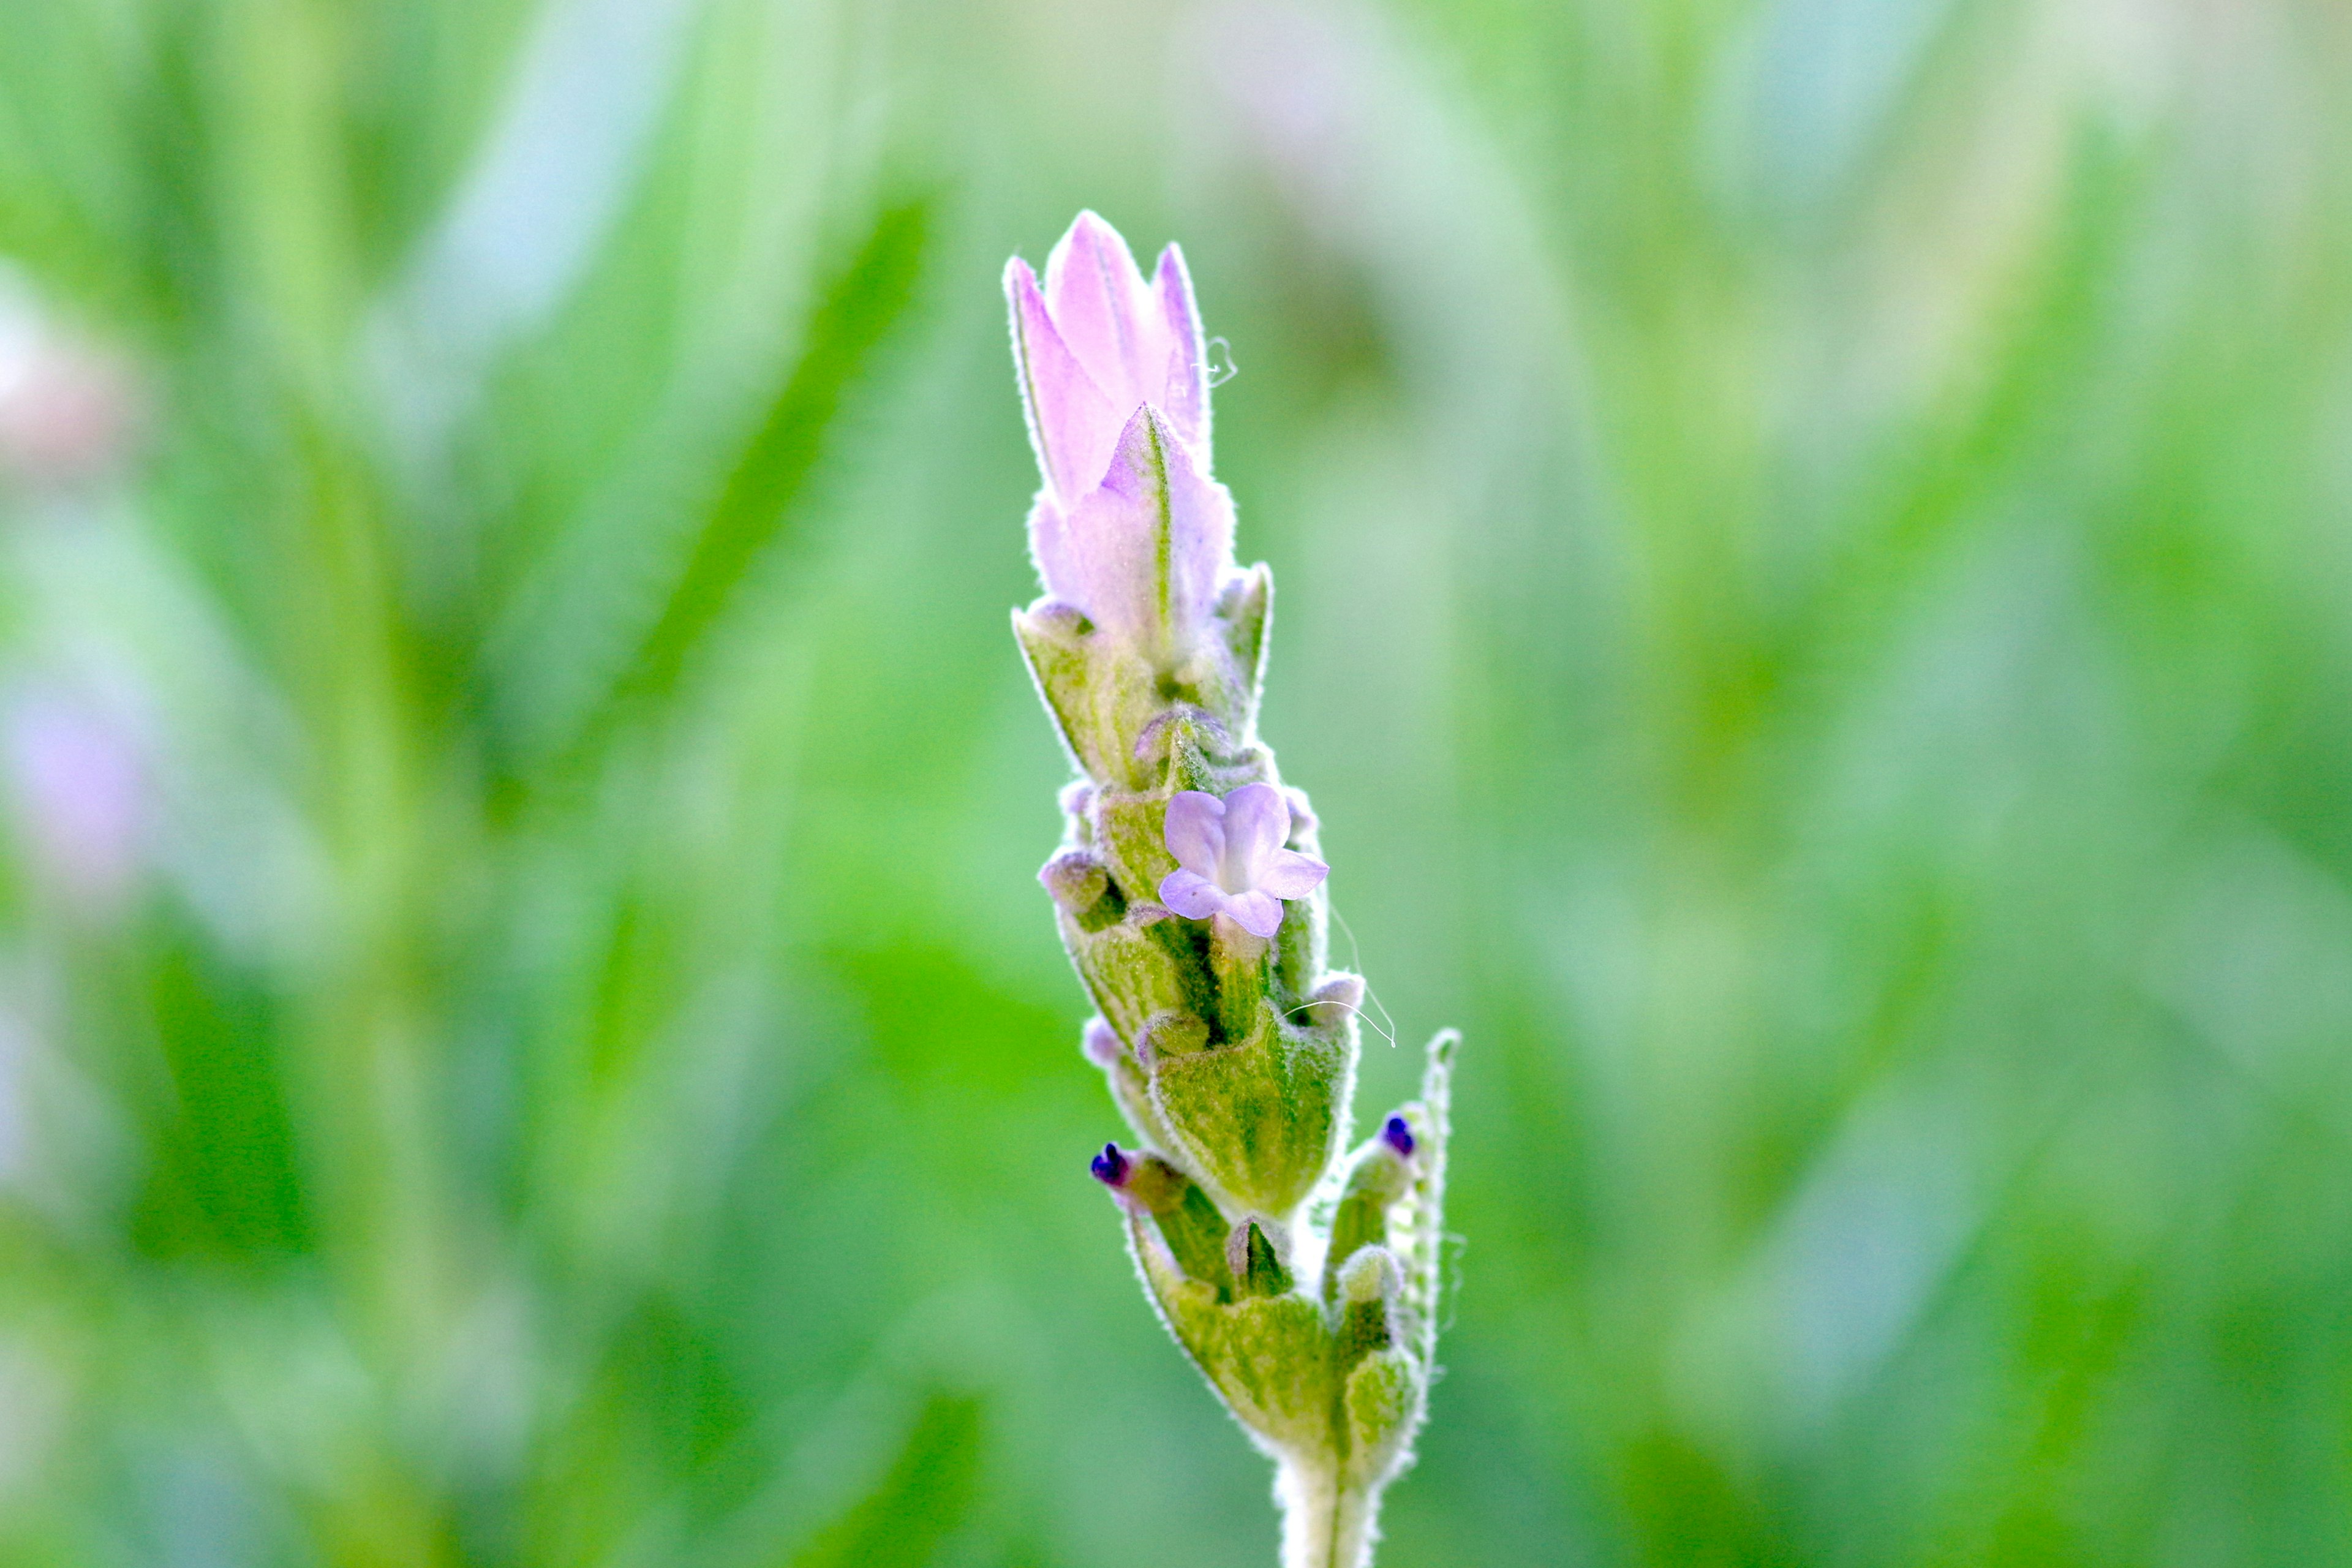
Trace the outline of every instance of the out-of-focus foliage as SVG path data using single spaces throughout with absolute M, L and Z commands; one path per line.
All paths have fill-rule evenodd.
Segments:
M 2320 0 L 1486 0 L 1192 5 L 701 0 L 30 0 L 0 9 L 0 760 L 12 826 L 0 879 L 0 1564 L 1188 1564 L 1271 1560 L 1265 1476 L 1140 1308 L 1085 1153 L 1115 1130 L 1037 887 L 1061 772 L 1006 632 L 1030 483 L 995 278 L 1091 204 L 1146 247 L 1178 237 L 1241 374 L 1217 392 L 1219 466 L 1284 594 L 1265 726 L 1321 811 L 1335 899 L 1405 1043 L 1464 1026 L 1452 1220 L 1468 1239 L 1423 1463 L 1391 1495 L 1384 1563 L 2270 1563 L 2352 1557 L 2352 14 Z M 1415 1053 L 1372 1047 L 1367 1103 L 1406 1093 Z

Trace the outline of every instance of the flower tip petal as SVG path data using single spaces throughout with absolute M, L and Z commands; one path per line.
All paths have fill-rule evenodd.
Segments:
M 1143 279 L 1127 243 L 1118 231 L 1091 209 L 1081 210 L 1049 255 L 1045 274 L 1045 292 L 1059 320 L 1074 306 L 1090 316 L 1095 310 L 1113 310 L 1132 304 L 1132 293 L 1142 290 Z
M 1189 869 L 1180 868 L 1164 878 L 1158 890 L 1160 903 L 1187 919 L 1208 919 L 1231 901 L 1208 878 Z
M 1088 609 L 1076 599 L 1085 587 L 1081 566 L 1070 538 L 1067 516 L 1052 500 L 1049 489 L 1037 495 L 1027 523 L 1032 559 L 1046 593 L 1052 599 L 1076 606 L 1084 615 Z
M 1016 365 L 1032 437 L 1044 476 L 1065 504 L 1073 504 L 1096 485 L 1109 459 L 1109 446 L 1118 416 L 1065 337 L 1025 265 L 1015 259 L 1018 273 L 1008 270 L 1007 278 Z
M 1262 869 L 1275 852 L 1280 849 L 1289 836 L 1289 806 L 1282 792 L 1269 784 L 1255 783 L 1237 787 L 1224 798 L 1225 842 L 1253 868 Z
M 1172 419 L 1191 443 L 1201 449 L 1205 467 L 1209 427 L 1210 392 L 1206 363 L 1206 349 L 1192 286 L 1179 246 L 1171 242 L 1161 253 L 1153 276 L 1152 289 L 1169 345 L 1160 395 Z
M 1163 843 L 1185 870 L 1205 878 L 1213 874 L 1225 842 L 1224 805 L 1214 796 L 1200 791 L 1180 791 L 1169 800 L 1163 825 Z
M 1055 247 L 1056 253 L 1091 251 L 1108 258 L 1113 255 L 1126 261 L 1129 269 L 1139 279 L 1140 274 L 1133 260 L 1131 249 L 1118 230 L 1092 208 L 1081 208 Z
M 1291 900 L 1307 897 L 1327 879 L 1329 868 L 1326 863 L 1295 851 L 1282 849 L 1275 852 L 1257 885 L 1278 898 Z
M 1225 900 L 1225 912 L 1244 929 L 1261 939 L 1273 939 L 1281 925 L 1285 913 L 1283 902 L 1273 894 L 1261 889 L 1253 889 Z
M 1053 249 L 1045 270 L 1044 292 L 1055 321 L 1079 362 L 1121 412 L 1162 393 L 1153 381 L 1161 374 L 1168 350 L 1150 290 L 1123 237 L 1095 213 L 1082 212 Z
M 1192 281 L 1179 247 L 1171 242 L 1160 256 L 1151 279 L 1151 289 L 1167 329 L 1178 341 L 1179 346 L 1197 350 L 1202 346 L 1199 320 Z
M 1191 351 L 1196 363 L 1204 346 L 1193 287 L 1179 245 L 1171 242 L 1160 255 L 1152 275 L 1150 288 L 1164 325 L 1180 348 Z

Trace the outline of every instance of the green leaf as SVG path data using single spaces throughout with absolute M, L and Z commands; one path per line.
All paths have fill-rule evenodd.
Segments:
M 672 695 L 698 648 L 731 604 L 761 559 L 785 541 L 849 389 L 869 370 L 877 352 L 913 304 L 931 224 L 932 199 L 927 195 L 881 210 L 855 258 L 826 289 L 810 321 L 803 352 L 758 426 L 751 431 L 693 539 L 662 608 L 604 698 L 593 708 L 565 755 L 575 761 L 593 755 L 627 716 Z
M 918 1417 L 899 1454 L 872 1490 L 793 1555 L 781 1560 L 779 1568 L 918 1568 L 937 1561 L 941 1545 L 969 1519 L 977 1495 L 982 1415 L 980 1401 L 968 1395 L 932 1395 Z

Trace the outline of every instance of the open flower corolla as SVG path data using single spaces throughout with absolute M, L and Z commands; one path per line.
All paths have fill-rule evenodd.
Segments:
M 1326 879 L 1329 868 L 1322 861 L 1284 847 L 1290 832 L 1290 807 L 1282 791 L 1267 784 L 1248 784 L 1221 798 L 1201 791 L 1179 791 L 1169 801 L 1164 831 L 1165 845 L 1179 861 L 1179 868 L 1163 879 L 1159 890 L 1161 904 L 1192 920 L 1223 914 L 1257 937 L 1273 938 L 1284 919 L 1283 900 L 1305 898 Z

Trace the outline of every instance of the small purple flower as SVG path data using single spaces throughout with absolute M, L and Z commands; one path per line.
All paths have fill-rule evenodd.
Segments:
M 1392 1114 L 1386 1121 L 1381 1135 L 1382 1141 L 1400 1156 L 1410 1158 L 1415 1151 L 1416 1142 L 1407 1120 L 1402 1114 Z
M 1282 900 L 1304 898 L 1323 882 L 1329 869 L 1327 864 L 1283 847 L 1290 833 L 1290 809 L 1282 791 L 1264 783 L 1242 785 L 1223 798 L 1197 791 L 1178 792 L 1169 802 L 1163 836 L 1181 868 L 1162 879 L 1159 891 L 1160 901 L 1185 918 L 1204 919 L 1223 913 L 1259 938 L 1274 937 L 1285 916 Z
M 1048 258 L 1043 287 L 1025 261 L 1011 260 L 1004 274 L 1024 409 L 1044 479 L 1029 522 L 1033 553 L 1048 596 L 1076 606 L 1093 621 L 1138 637 L 1185 633 L 1205 619 L 1233 563 L 1234 511 L 1230 493 L 1210 478 L 1208 381 L 1197 311 L 1181 252 L 1171 245 L 1148 285 L 1120 237 L 1098 216 L 1082 212 Z
M 1116 1142 L 1107 1142 L 1100 1152 L 1092 1158 L 1089 1168 L 1092 1175 L 1107 1186 L 1118 1190 L 1126 1185 L 1132 1170 L 1132 1162 Z
M 36 856 L 70 893 L 103 905 L 126 889 L 139 868 L 148 805 L 146 782 L 132 739 L 110 716 L 72 696 L 37 690 L 19 698 L 0 719 L 0 737 L 17 815 Z

